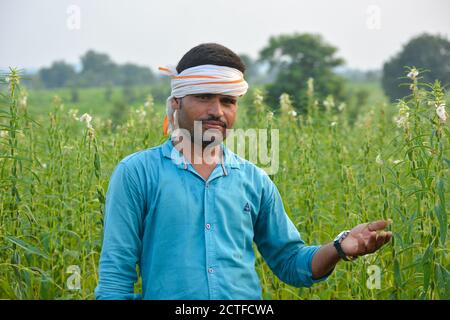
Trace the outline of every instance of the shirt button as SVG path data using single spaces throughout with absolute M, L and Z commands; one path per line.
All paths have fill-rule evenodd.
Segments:
M 209 223 L 207 224 L 205 225 L 207 226 L 205 226 L 207 230 L 210 230 L 211 226 Z
M 215 272 L 214 271 L 214 269 L 212 268 L 208 268 L 208 272 L 211 273 Z

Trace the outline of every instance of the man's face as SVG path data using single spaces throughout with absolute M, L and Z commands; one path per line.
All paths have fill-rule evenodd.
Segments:
M 202 127 L 202 135 L 207 130 L 213 130 L 221 133 L 223 141 L 226 136 L 226 129 L 231 129 L 235 121 L 237 109 L 237 97 L 215 94 L 196 94 L 194 95 L 188 95 L 182 98 L 173 99 L 172 106 L 177 112 L 177 118 L 180 129 L 185 129 L 189 131 L 191 135 L 191 140 L 194 141 L 194 121 L 201 121 Z M 203 142 L 203 146 L 208 145 L 210 142 Z

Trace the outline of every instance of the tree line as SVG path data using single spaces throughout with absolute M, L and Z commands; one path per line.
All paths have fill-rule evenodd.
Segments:
M 41 68 L 38 72 L 37 77 L 37 81 L 42 83 L 44 87 L 49 88 L 72 87 L 94 87 L 111 86 L 115 85 L 120 86 L 130 86 L 143 84 L 148 85 L 157 81 L 157 78 L 149 68 L 130 63 L 122 64 L 118 64 L 112 61 L 110 57 L 106 54 L 90 50 L 81 56 L 81 69 L 78 73 L 74 66 L 63 61 L 56 61 L 49 67 Z
M 301 112 L 305 101 L 308 79 L 314 79 L 314 89 L 319 99 L 324 99 L 330 94 L 337 100 L 344 99 L 344 78 L 335 71 L 346 62 L 337 55 L 338 49 L 324 40 L 319 34 L 300 34 L 296 33 L 271 37 L 267 45 L 260 50 L 258 58 L 254 59 L 245 54 L 240 54 L 247 67 L 246 75 L 250 83 L 259 85 L 265 89 L 268 99 L 267 103 L 277 107 L 279 98 L 282 93 L 289 93 L 297 109 Z M 154 85 L 160 80 L 148 67 L 140 66 L 130 63 L 120 65 L 112 61 L 108 55 L 90 50 L 81 57 L 81 69 L 77 72 L 75 67 L 62 61 L 56 61 L 49 67 L 40 69 L 38 73 L 38 81 L 48 88 L 69 87 L 104 87 L 117 85 L 127 87 L 137 85 Z M 381 81 L 385 94 L 393 101 L 408 94 L 408 89 L 401 84 L 406 81 L 402 77 L 405 73 L 405 67 L 413 66 L 422 70 L 423 81 L 428 82 L 439 80 L 445 85 L 450 81 L 450 41 L 444 36 L 439 35 L 421 34 L 408 41 L 399 52 L 384 63 L 381 74 Z

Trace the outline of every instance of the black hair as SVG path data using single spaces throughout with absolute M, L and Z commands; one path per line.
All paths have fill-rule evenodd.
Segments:
M 216 43 L 205 43 L 197 46 L 191 49 L 186 53 L 184 55 L 179 62 L 176 68 L 178 73 L 180 73 L 184 70 L 193 67 L 201 65 L 210 64 L 214 65 L 225 66 L 237 69 L 244 73 L 246 68 L 244 63 L 240 57 L 235 53 L 226 47 Z

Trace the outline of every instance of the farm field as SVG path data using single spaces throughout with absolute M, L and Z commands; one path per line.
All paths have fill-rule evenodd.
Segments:
M 334 101 L 333 96 L 321 101 L 316 98 L 313 83 L 309 86 L 307 112 L 296 112 L 288 96 L 283 94 L 279 106 L 266 106 L 263 93 L 257 89 L 251 90 L 239 105 L 237 128 L 279 129 L 279 170 L 271 176 L 283 198 L 286 211 L 300 232 L 306 244 L 316 245 L 330 242 L 338 232 L 371 220 L 392 219 L 393 242 L 374 254 L 360 258 L 352 263 L 339 263 L 329 279 L 310 288 L 295 288 L 281 282 L 273 274 L 258 253 L 256 265 L 266 299 L 449 299 L 450 295 L 448 228 L 450 144 L 449 120 L 438 110 L 441 105 L 449 105 L 449 99 L 439 83 L 422 85 L 415 79 L 409 79 L 412 93 L 399 102 L 389 104 L 378 83 L 348 83 L 349 100 L 345 102 Z M 137 88 L 131 93 L 119 88 L 101 88 L 45 90 L 28 91 L 21 87 L 20 76 L 13 71 L 2 79 L 0 112 L 0 299 L 91 299 L 98 280 L 98 261 L 101 249 L 105 197 L 111 172 L 120 160 L 131 153 L 158 145 L 167 139 L 162 132 L 165 102 L 163 93 L 144 87 Z M 363 89 L 369 93 L 361 106 L 354 93 Z M 378 283 L 373 277 L 379 273 Z

